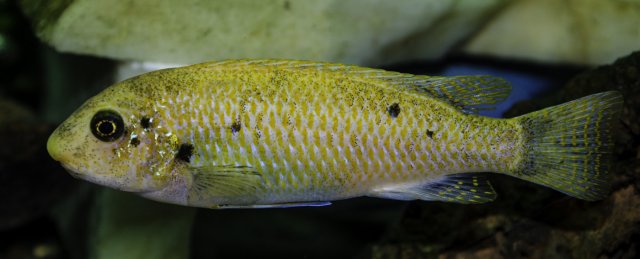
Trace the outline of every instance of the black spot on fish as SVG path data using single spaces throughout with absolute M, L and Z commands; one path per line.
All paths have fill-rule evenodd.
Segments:
M 147 128 L 151 127 L 151 119 L 148 117 L 142 117 L 140 121 L 141 126 L 145 129 L 149 129 Z
M 430 130 L 427 130 L 426 133 L 427 137 L 431 138 L 432 140 L 434 132 Z
M 248 108 L 247 102 L 244 100 L 240 100 L 239 106 L 243 108 L 241 108 L 242 112 L 246 112 Z
M 399 105 L 398 103 L 394 103 L 390 105 L 387 110 L 392 118 L 397 118 L 400 113 L 401 110 Z
M 193 155 L 194 147 L 192 144 L 185 143 L 181 144 L 175 158 L 186 162 L 189 163 L 190 161 L 191 156 Z
M 140 140 L 136 137 L 134 137 L 130 140 L 130 144 L 135 147 L 136 147 L 140 144 Z
M 239 132 L 240 131 L 242 127 L 240 122 L 239 121 L 235 121 L 237 122 L 232 123 L 231 128 L 232 133 L 234 133 L 234 134 Z
M 351 138 L 353 141 L 354 147 L 358 148 L 359 146 L 359 140 L 357 135 L 353 134 L 351 134 Z
M 285 10 L 289 10 L 291 9 L 291 5 L 289 1 L 288 0 L 284 2 L 284 8 Z

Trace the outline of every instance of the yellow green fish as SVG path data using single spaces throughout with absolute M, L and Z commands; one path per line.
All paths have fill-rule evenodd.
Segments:
M 47 143 L 48 152 L 75 177 L 123 191 L 134 192 L 154 200 L 183 205 L 211 208 L 254 208 L 328 205 L 329 201 L 364 196 L 404 200 L 429 200 L 465 203 L 483 203 L 495 199 L 496 195 L 490 184 L 479 172 L 493 172 L 509 175 L 549 187 L 580 199 L 595 200 L 607 194 L 608 158 L 612 146 L 611 129 L 621 110 L 622 96 L 614 91 L 591 95 L 574 101 L 510 119 L 498 119 L 475 115 L 476 110 L 489 108 L 507 97 L 511 87 L 504 79 L 488 76 L 430 77 L 339 64 L 284 60 L 231 60 L 156 71 L 117 83 L 87 101 L 54 131 Z

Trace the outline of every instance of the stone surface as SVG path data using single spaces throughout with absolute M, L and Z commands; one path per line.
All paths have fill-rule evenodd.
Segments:
M 640 48 L 640 0 L 612 0 L 608 1 L 592 0 L 572 0 L 568 1 L 546 0 L 516 0 L 511 2 L 474 37 L 463 49 L 469 53 L 547 62 L 559 62 L 594 65 L 611 63 L 617 58 Z
M 40 38 L 60 51 L 87 54 L 127 60 L 155 61 L 173 63 L 194 63 L 202 61 L 235 58 L 281 58 L 318 60 L 371 65 L 409 60 L 438 58 L 447 52 L 452 46 L 484 24 L 487 15 L 495 10 L 504 0 L 437 0 L 431 1 L 417 0 L 397 1 L 375 0 L 328 0 L 324 1 L 280 0 L 253 1 L 249 0 L 190 0 L 186 1 L 166 0 L 140 0 L 136 1 L 116 0 L 56 0 L 52 1 L 20 0 L 25 12 L 32 20 Z
M 379 0 L 328 0 L 324 1 L 280 0 L 253 1 L 249 0 L 189 0 L 185 1 L 169 0 L 54 0 L 50 1 L 20 0 L 23 10 L 31 19 L 39 37 L 60 51 L 86 54 L 125 60 L 151 61 L 182 64 L 213 60 L 236 58 L 278 58 L 318 60 L 365 65 L 377 65 L 439 58 L 451 51 L 463 51 L 468 53 L 538 61 L 593 65 L 607 63 L 640 47 L 640 0 L 575 0 L 567 1 L 545 0 L 413 0 L 394 2 Z

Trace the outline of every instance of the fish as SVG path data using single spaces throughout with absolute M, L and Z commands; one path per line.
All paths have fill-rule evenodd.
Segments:
M 603 199 L 608 193 L 613 133 L 622 109 L 623 97 L 618 91 L 603 92 L 513 118 L 494 118 L 477 115 L 479 111 L 492 108 L 510 95 L 511 84 L 505 79 L 488 75 L 442 76 L 415 75 L 335 63 L 289 60 L 225 60 L 149 72 L 114 84 L 85 102 L 51 134 L 47 144 L 48 153 L 75 177 L 100 185 L 142 196 L 157 201 L 201 208 L 280 208 L 329 205 L 333 201 L 363 196 L 400 200 L 417 200 L 477 204 L 493 201 L 497 196 L 486 173 L 503 174 L 545 186 L 576 198 L 590 201 Z

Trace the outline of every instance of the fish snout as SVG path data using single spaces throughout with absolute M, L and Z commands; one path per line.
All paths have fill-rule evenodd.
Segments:
M 46 147 L 49 154 L 53 159 L 57 161 L 62 162 L 64 155 L 64 154 L 63 150 L 59 144 L 59 139 L 54 132 L 48 139 Z

